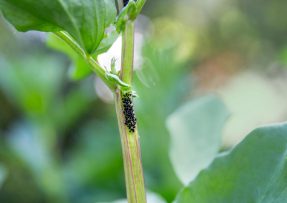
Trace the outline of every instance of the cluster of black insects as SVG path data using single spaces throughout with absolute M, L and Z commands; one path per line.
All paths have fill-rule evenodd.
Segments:
M 123 113 L 125 117 L 125 124 L 129 129 L 130 132 L 135 132 L 136 124 L 137 120 L 136 120 L 133 106 L 132 99 L 132 94 L 128 93 L 127 93 L 123 95 L 122 99 L 123 109 Z

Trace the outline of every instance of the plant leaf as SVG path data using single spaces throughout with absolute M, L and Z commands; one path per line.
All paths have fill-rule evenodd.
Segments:
M 88 63 L 78 54 L 68 45 L 61 39 L 56 36 L 57 35 L 51 34 L 50 34 L 47 40 L 47 45 L 52 48 L 58 51 L 65 53 L 71 59 L 73 63 L 71 67 L 70 74 L 70 78 L 74 80 L 78 80 L 82 79 L 91 74 L 92 74 L 92 71 Z
M 112 46 L 117 39 L 118 39 L 119 35 L 119 34 L 115 29 L 114 27 L 114 30 L 112 30 L 106 34 L 106 35 L 101 42 L 97 50 L 96 51 L 95 55 L 97 55 L 97 56 L 108 51 Z
M 68 45 L 61 39 L 55 35 L 54 34 L 50 34 L 47 40 L 47 45 L 52 48 L 56 50 L 64 53 L 73 61 L 73 65 L 71 67 L 70 75 L 71 79 L 76 80 L 80 80 L 92 74 L 92 71 L 89 64 L 77 53 Z M 112 30 L 112 31 L 106 34 L 95 53 L 93 55 L 96 59 L 97 55 L 101 54 L 105 52 L 111 47 L 118 37 L 119 34 L 114 30 Z
M 104 37 L 106 28 L 113 22 L 115 21 L 116 15 L 116 8 L 113 0 L 87 0 L 83 1 L 73 0 L 17 0 L 0 0 L 0 8 L 7 19 L 20 31 L 24 31 L 35 30 L 49 32 L 61 31 L 63 30 L 69 33 L 78 43 L 82 47 L 89 53 L 93 53 L 97 48 Z
M 171 144 L 170 157 L 175 170 L 182 183 L 187 184 L 196 177 L 199 172 L 210 164 L 218 152 L 221 142 L 221 132 L 229 114 L 228 111 L 220 99 L 214 96 L 208 96 L 189 102 L 180 108 L 167 119 L 167 124 L 171 137 Z
M 189 186 L 183 189 L 179 194 L 175 202 L 178 203 L 207 203 L 211 202 L 216 203 L 244 203 L 242 202 L 278 203 L 287 202 L 287 163 L 286 159 L 287 151 L 287 123 L 283 124 L 259 128 L 250 133 L 246 138 L 229 153 L 218 157 L 210 166 L 209 168 L 201 172 L 195 181 L 191 182 Z
M 8 175 L 8 171 L 7 171 L 6 167 L 3 166 L 5 165 L 0 164 L 0 190 L 2 188 L 3 184 L 5 181 Z

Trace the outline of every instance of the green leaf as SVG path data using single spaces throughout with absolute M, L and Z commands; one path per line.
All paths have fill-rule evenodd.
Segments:
M 217 155 L 221 142 L 222 129 L 229 114 L 228 111 L 221 100 L 214 96 L 208 96 L 189 102 L 180 108 L 167 119 L 167 124 L 171 137 L 171 144 L 170 157 L 175 170 L 182 183 L 187 184 L 196 177 L 200 171 L 208 166 Z
M 69 56 L 69 58 L 73 61 L 73 65 L 71 66 L 70 75 L 71 79 L 75 80 L 79 80 L 84 78 L 89 75 L 92 74 L 92 71 L 89 64 L 77 53 L 68 45 L 61 39 L 56 36 L 57 35 L 51 34 L 50 34 L 47 40 L 47 45 L 52 48 L 59 51 L 64 53 Z
M 91 69 L 89 64 L 85 61 L 85 59 L 73 50 L 70 46 L 57 36 L 53 34 L 50 34 L 47 40 L 47 45 L 52 48 L 56 50 L 64 53 L 73 61 L 73 65 L 71 67 L 70 75 L 71 79 L 75 80 L 79 80 L 84 78 L 92 74 L 92 69 Z M 105 52 L 111 47 L 118 37 L 120 35 L 114 30 L 105 35 L 105 36 L 101 42 L 97 50 L 93 55 L 96 59 L 97 55 L 101 54 Z
M 99 55 L 108 51 L 117 39 L 119 35 L 119 34 L 115 29 L 114 27 L 114 30 L 111 31 L 106 34 L 104 38 L 101 42 L 97 50 L 96 51 L 95 55 Z
M 0 89 L 2 89 L 14 104 L 18 106 L 21 110 L 27 114 L 36 116 L 44 117 L 49 116 L 53 107 L 53 101 L 57 98 L 59 94 L 58 92 L 61 86 L 63 79 L 64 73 L 64 69 L 59 68 L 62 64 L 55 60 L 51 57 L 43 57 L 40 55 L 35 55 L 32 57 L 24 57 L 20 60 L 0 61 L 0 63 L 4 65 L 0 67 Z
M 36 30 L 48 32 L 65 31 L 69 33 L 77 42 L 77 43 L 89 53 L 93 53 L 97 48 L 104 37 L 106 28 L 115 21 L 116 15 L 116 8 L 114 0 L 84 0 L 86 1 L 71 0 L 0 0 L 0 8 L 7 20 L 15 26 L 17 30 L 22 31 Z
M 74 64 L 71 68 L 70 73 L 70 77 L 74 80 L 80 80 L 92 74 L 93 73 L 91 69 L 85 60 L 78 56 Z
M 64 192 L 64 182 L 62 176 L 60 176 L 60 169 L 56 166 L 54 157 L 49 144 L 54 139 L 50 136 L 51 128 L 32 124 L 32 122 L 20 122 L 15 125 L 9 133 L 7 143 L 16 155 L 28 166 L 36 180 L 40 188 L 47 194 L 61 199 Z
M 0 164 L 0 190 L 1 188 L 2 187 L 4 182 L 5 182 L 6 178 L 7 178 L 8 172 L 6 168 L 6 167 L 3 166 L 5 165 Z
M 271 203 L 280 203 L 287 202 L 287 163 L 286 159 L 287 151 L 287 123 L 283 124 L 259 128 L 250 133 L 246 138 L 229 153 L 220 156 L 211 164 L 209 168 L 201 172 L 195 181 L 191 182 L 189 186 L 183 189 L 178 196 L 175 202 L 178 203 L 227 203 L 245 203 L 250 202 Z
M 284 48 L 279 55 L 279 58 L 280 62 L 284 64 L 285 65 L 287 65 L 287 48 Z

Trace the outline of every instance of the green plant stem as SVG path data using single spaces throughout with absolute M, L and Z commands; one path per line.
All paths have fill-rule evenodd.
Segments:
M 122 65 L 121 72 L 121 77 L 122 81 L 130 85 L 131 85 L 133 76 L 134 48 L 134 22 L 130 21 L 129 20 L 126 24 L 125 30 L 123 31 L 122 42 L 122 62 L 121 67 Z
M 130 131 L 125 124 L 125 117 L 123 113 L 124 111 L 122 101 L 123 93 L 120 87 L 124 83 L 131 86 L 133 73 L 134 45 L 134 21 L 127 21 L 122 36 L 123 34 L 122 63 L 121 72 L 120 77 L 121 81 L 113 82 L 107 78 L 107 72 L 100 66 L 94 58 L 83 50 L 72 38 L 72 37 L 64 32 L 59 32 L 55 33 L 58 37 L 65 41 L 69 46 L 81 56 L 90 64 L 92 69 L 110 88 L 115 94 L 116 109 L 121 140 L 123 155 L 125 173 L 125 177 L 127 193 L 128 203 L 146 203 L 146 196 L 144 184 L 143 170 L 142 169 L 141 154 L 139 138 L 137 127 L 134 132 L 130 132 Z M 144 0 L 139 2 L 146 2 Z
M 146 0 L 139 0 L 135 3 L 137 4 L 137 13 L 139 14 L 141 11 L 146 2 Z
M 142 166 L 140 145 L 138 131 L 136 126 L 135 132 L 131 132 L 125 124 L 125 120 L 123 104 L 122 102 L 123 92 L 118 89 L 115 93 L 116 112 L 117 114 L 119 129 L 121 137 L 121 141 L 123 154 L 124 165 L 126 186 L 128 202 L 131 203 L 146 203 L 146 198 Z M 123 39 L 122 60 L 121 77 L 122 81 L 130 85 L 131 85 L 133 72 L 133 64 L 134 42 L 134 22 L 128 21 L 125 28 L 123 32 Z
M 106 71 L 102 68 L 101 67 L 93 57 L 90 56 L 89 55 L 87 60 L 89 64 L 90 64 L 92 69 L 98 76 L 99 77 L 103 80 L 106 85 L 113 91 L 116 89 L 116 84 L 112 83 L 111 81 L 107 79 L 106 75 Z
M 89 63 L 92 70 L 96 73 L 98 77 L 100 77 L 109 88 L 114 91 L 116 88 L 116 84 L 115 84 L 109 80 L 108 79 L 106 76 L 106 70 L 102 68 L 94 58 L 89 54 L 84 51 L 69 35 L 64 32 L 55 32 L 55 33 L 58 37 L 64 41 L 77 53 L 85 60 Z

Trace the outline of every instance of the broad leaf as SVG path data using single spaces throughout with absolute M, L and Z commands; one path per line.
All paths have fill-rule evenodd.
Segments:
M 20 31 L 24 31 L 35 30 L 49 32 L 61 31 L 63 30 L 68 32 L 87 52 L 92 53 L 95 51 L 104 37 L 106 28 L 113 22 L 115 21 L 116 15 L 116 8 L 113 0 L 86 0 L 84 1 L 74 0 L 0 0 L 0 8 L 7 19 Z
M 171 148 L 170 155 L 172 163 L 178 176 L 184 184 L 187 184 L 196 177 L 199 172 L 210 164 L 217 154 L 221 143 L 222 130 L 229 113 L 221 100 L 213 96 L 207 96 L 196 100 L 189 102 L 180 108 L 167 119 L 167 124 L 171 137 Z
M 209 168 L 201 172 L 195 181 L 191 182 L 189 186 L 183 189 L 177 197 L 176 203 L 231 203 L 245 203 L 250 202 L 271 203 L 280 203 L 287 202 L 287 183 L 286 179 L 287 175 L 287 124 L 281 124 L 257 129 L 250 133 L 244 141 L 243 141 L 230 152 L 219 157 L 211 164 Z
M 97 56 L 108 51 L 112 46 L 114 43 L 118 38 L 119 34 L 115 29 L 114 27 L 110 27 L 113 28 L 110 32 L 107 33 L 101 42 L 97 50 L 96 51 L 95 55 L 97 55 Z

